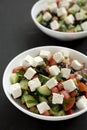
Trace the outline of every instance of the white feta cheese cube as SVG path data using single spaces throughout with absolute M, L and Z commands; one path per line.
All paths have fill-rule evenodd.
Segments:
M 22 64 L 23 68 L 29 68 L 27 67 L 32 66 L 33 62 L 33 57 L 32 57 L 29 55 L 27 55 L 24 59 Z
M 58 22 L 59 21 L 53 20 L 50 24 L 50 28 L 53 30 L 58 30 L 60 26 Z
M 47 21 L 51 20 L 52 16 L 49 12 L 45 12 L 43 16 L 43 20 L 49 22 Z
M 64 58 L 63 54 L 60 52 L 55 52 L 57 53 L 53 54 L 53 59 L 58 63 L 62 62 Z
M 63 104 L 63 101 L 64 95 L 61 94 L 53 93 L 52 102 L 52 104 Z
M 39 65 L 42 65 L 44 63 L 43 59 L 39 56 L 38 56 L 34 58 L 34 65 L 35 67 Z
M 65 7 L 67 10 L 69 8 L 70 4 L 67 0 L 62 0 L 64 1 L 60 1 L 60 5 L 61 7 Z
M 75 18 L 76 16 L 76 20 L 83 20 L 83 14 L 81 12 L 77 12 L 79 13 L 76 13 Z
M 73 60 L 71 64 L 71 67 L 76 70 L 80 70 L 83 66 L 79 61 L 75 60 Z
M 62 68 L 61 71 L 61 73 L 63 77 L 64 78 L 68 79 L 70 75 L 71 69 L 66 68 Z
M 70 80 L 65 81 L 62 83 L 65 90 L 69 92 L 71 92 L 77 88 L 73 80 L 72 79 L 68 79 Z
M 51 12 L 56 13 L 57 12 L 57 8 L 58 8 L 56 3 L 52 2 L 54 3 L 49 4 L 49 7 L 48 8 Z
M 54 65 L 50 67 L 49 66 L 49 71 L 52 76 L 58 75 L 60 73 L 60 69 L 55 65 Z
M 50 59 L 51 55 L 51 52 L 50 51 L 42 50 L 40 51 L 40 55 L 43 59 L 44 58 Z
M 65 20 L 66 24 L 74 24 L 74 20 L 75 20 L 74 16 L 71 14 L 67 16 L 66 16 Z
M 38 104 L 37 107 L 38 110 L 40 114 L 42 114 L 46 111 L 51 109 L 50 108 L 49 105 L 45 102 L 42 102 Z
M 57 9 L 57 14 L 59 17 L 63 15 L 67 15 L 67 12 L 65 8 L 63 7 L 61 7 Z
M 87 100 L 85 96 L 81 96 L 76 103 L 77 108 L 79 109 L 83 109 L 87 107 Z
M 31 92 L 34 92 L 36 89 L 37 88 L 41 86 L 41 83 L 38 78 L 35 78 L 31 80 L 28 82 L 29 89 L 30 87 Z
M 82 29 L 85 31 L 87 31 L 87 22 L 83 22 L 81 25 Z
M 36 74 L 36 71 L 31 67 L 29 67 L 25 73 L 24 76 L 25 77 L 29 80 Z
M 11 89 L 11 93 L 14 99 L 15 99 L 21 96 L 22 95 L 22 91 L 19 83 L 14 83 L 16 84 L 12 84 L 10 87 Z
M 58 82 L 57 81 L 55 78 L 52 78 L 46 82 L 46 86 L 50 89 L 57 85 Z

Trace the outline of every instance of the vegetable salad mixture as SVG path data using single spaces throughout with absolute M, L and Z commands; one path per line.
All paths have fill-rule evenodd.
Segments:
M 87 107 L 87 69 L 85 68 L 85 64 L 80 62 L 76 59 L 74 59 L 70 58 L 69 53 L 65 50 L 61 50 L 60 52 L 56 52 L 53 54 L 48 50 L 40 50 L 40 54 L 35 57 L 28 55 L 23 59 L 22 60 L 22 65 L 15 68 L 13 68 L 12 73 L 10 77 L 11 87 L 10 85 L 11 90 L 11 94 L 14 99 L 19 99 L 21 104 L 25 106 L 29 111 L 34 113 L 39 114 L 46 116 L 61 116 L 68 115 L 73 113 L 77 110 L 79 110 L 83 109 Z
M 46 8 L 45 6 L 43 10 L 41 10 L 41 11 L 37 16 L 36 18 L 39 23 L 44 26 L 48 28 L 56 31 L 65 32 L 76 32 L 87 31 L 87 0 L 57 0 L 54 2 L 48 2 Z

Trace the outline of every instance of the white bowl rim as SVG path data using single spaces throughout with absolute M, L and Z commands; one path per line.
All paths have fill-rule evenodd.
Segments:
M 66 47 L 58 46 L 54 46 L 50 45 L 52 46 L 45 46 L 35 47 L 31 49 L 29 49 L 25 51 L 24 51 L 13 58 L 9 63 L 6 68 L 4 72 L 2 81 L 3 87 L 4 92 L 6 96 L 13 105 L 21 111 L 26 114 L 32 117 L 43 120 L 52 121 L 58 121 L 70 119 L 78 116 L 86 112 L 87 110 L 87 108 L 81 110 L 77 112 L 70 115 L 60 116 L 45 116 L 33 113 L 28 110 L 23 108 L 22 106 L 18 105 L 16 101 L 12 98 L 10 96 L 8 92 L 7 91 L 6 87 L 5 78 L 7 76 L 5 76 L 9 67 L 12 63 L 14 61 L 17 59 L 18 59 L 19 56 L 23 55 L 23 54 L 28 52 L 31 51 L 39 49 L 52 48 L 50 49 L 57 47 L 55 48 L 59 48 L 63 49 L 64 48 L 75 52 L 85 57 L 87 56 L 82 53 L 73 49 Z
M 45 27 L 39 23 L 36 19 L 33 14 L 33 12 L 36 6 L 43 2 L 47 1 L 45 0 L 40 0 L 36 2 L 33 6 L 31 10 L 31 16 L 35 23 L 39 26 L 47 30 L 48 31 L 58 34 L 59 33 L 63 35 L 75 35 L 87 33 L 87 31 L 75 32 L 64 32 L 52 30 L 46 27 Z

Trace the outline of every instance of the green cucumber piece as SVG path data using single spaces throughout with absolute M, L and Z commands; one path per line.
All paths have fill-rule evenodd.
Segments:
M 39 96 L 39 101 L 42 102 L 44 101 L 48 103 L 48 101 L 45 97 L 41 96 Z
M 30 111 L 34 113 L 39 114 L 39 112 L 37 108 L 37 107 L 34 106 L 30 108 Z
M 55 78 L 57 81 L 61 81 L 62 79 L 62 74 L 60 72 L 59 74 L 55 76 Z
M 28 94 L 27 90 L 26 92 L 25 90 L 21 98 L 21 103 L 24 104 L 25 102 L 25 98 L 27 98 Z
M 76 78 L 74 78 L 72 79 L 76 86 L 78 85 Z
M 36 100 L 27 100 L 26 103 L 27 108 L 30 108 L 37 105 L 38 104 Z
M 41 83 L 41 84 L 45 84 L 50 78 L 41 74 L 39 74 L 38 77 Z
M 40 23 L 43 21 L 43 15 L 41 13 L 37 16 L 36 20 Z
M 62 107 L 58 104 L 53 104 L 52 103 L 51 108 L 54 112 L 59 112 L 61 108 Z
M 82 31 L 82 30 L 80 25 L 77 25 L 74 29 L 75 32 L 79 32 Z
M 77 4 L 82 7 L 83 6 L 87 5 L 86 4 L 86 0 L 77 0 Z
M 25 79 L 20 81 L 20 86 L 22 90 L 28 90 L 28 80 Z
M 62 110 L 58 112 L 56 112 L 51 109 L 50 108 L 50 112 L 52 116 L 62 116 L 66 115 L 64 111 Z
M 10 80 L 11 84 L 14 84 L 18 82 L 19 80 L 19 78 L 17 74 L 16 73 L 12 73 L 10 77 Z
M 37 101 L 33 96 L 29 95 L 27 91 L 26 90 L 21 98 L 21 101 L 23 105 L 25 103 L 27 107 L 28 108 L 32 107 L 36 105 L 37 105 L 38 102 Z
M 51 95 L 51 91 L 49 89 L 46 85 L 45 85 L 38 87 L 37 90 L 38 93 L 43 96 L 47 96 Z

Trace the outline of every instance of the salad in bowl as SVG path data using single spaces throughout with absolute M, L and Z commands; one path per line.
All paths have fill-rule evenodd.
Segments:
M 85 0 L 57 0 L 53 2 L 48 2 L 48 3 L 45 9 L 41 10 L 39 14 L 37 16 L 37 18 L 36 18 L 39 23 L 44 26 L 48 28 L 56 31 L 67 32 L 74 32 L 87 31 L 87 1 Z
M 37 2 L 36 2 L 32 8 L 31 13 L 32 18 L 37 27 L 43 32 L 52 37 L 63 40 L 73 40 L 85 37 L 86 35 L 87 37 L 87 1 L 85 0 L 42 0 Z
M 79 52 L 76 51 L 68 48 L 52 46 L 46 47 L 38 47 L 24 52 L 19 55 L 10 62 L 5 71 L 3 79 L 3 87 L 6 95 L 11 102 L 19 109 L 25 113 L 29 115 L 40 119 L 49 120 L 63 120 L 72 118 L 77 116 L 83 113 L 87 110 L 87 62 L 87 57 Z

